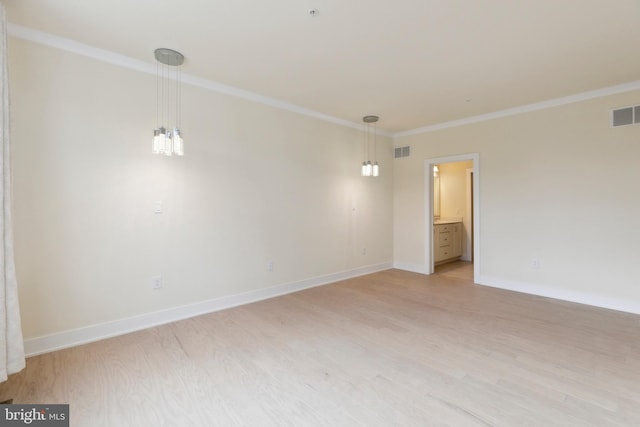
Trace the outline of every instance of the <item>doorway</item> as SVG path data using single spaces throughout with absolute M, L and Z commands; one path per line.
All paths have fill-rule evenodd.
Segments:
M 425 250 L 425 273 L 430 274 L 434 273 L 436 264 L 443 265 L 449 261 L 460 260 L 469 269 L 473 269 L 474 282 L 479 276 L 480 266 L 479 235 L 479 156 L 476 152 L 469 154 L 434 158 L 425 160 Z M 442 247 L 442 236 L 452 240 L 453 253 L 449 255 L 448 249 Z M 461 234 L 440 233 L 448 228 L 453 230 L 462 229 Z M 461 249 L 455 250 L 454 245 L 459 245 Z

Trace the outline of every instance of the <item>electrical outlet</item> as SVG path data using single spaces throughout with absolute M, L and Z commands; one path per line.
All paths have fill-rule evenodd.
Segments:
M 153 276 L 151 279 L 151 285 L 152 289 L 157 290 L 162 288 L 163 286 L 163 280 L 161 275 L 157 275 L 159 276 Z
M 267 271 L 272 272 L 273 272 L 274 268 L 274 263 L 273 261 L 269 261 L 267 264 Z
M 531 261 L 531 269 L 538 270 L 540 266 L 539 260 L 537 258 L 533 258 Z

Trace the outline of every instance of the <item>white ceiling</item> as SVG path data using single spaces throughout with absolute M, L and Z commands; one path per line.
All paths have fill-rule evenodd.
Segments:
M 153 49 L 164 46 L 182 52 L 186 58 L 182 71 L 356 123 L 367 114 L 380 115 L 379 127 L 394 133 L 640 80 L 640 0 L 397 0 L 393 1 L 329 0 L 4 0 L 9 22 L 67 38 L 154 64 Z M 307 11 L 317 7 L 320 16 L 312 18 Z

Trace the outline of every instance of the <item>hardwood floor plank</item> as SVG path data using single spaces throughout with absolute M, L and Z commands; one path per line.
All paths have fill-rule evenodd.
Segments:
M 473 265 L 462 262 L 442 266 L 431 276 L 390 270 L 198 317 L 107 340 L 29 358 L 26 369 L 0 385 L 0 401 L 13 398 L 15 403 L 70 403 L 74 426 L 352 426 L 640 426 L 640 316 L 472 285 Z

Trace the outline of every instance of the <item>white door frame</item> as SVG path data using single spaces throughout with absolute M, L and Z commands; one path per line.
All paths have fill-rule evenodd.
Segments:
M 465 197 L 466 201 L 466 210 L 464 220 L 464 225 L 467 230 L 473 230 L 473 223 L 472 219 L 473 211 L 472 190 L 473 186 L 471 182 L 473 170 L 473 168 L 468 168 L 470 169 L 466 169 L 465 182 L 465 187 L 466 193 Z M 466 234 L 465 250 L 462 256 L 462 260 L 468 261 L 472 261 L 472 254 L 473 252 L 471 247 L 473 240 L 471 234 L 467 233 Z
M 433 167 L 435 164 L 465 161 L 473 161 L 473 202 L 474 206 L 473 213 L 473 219 L 474 223 L 473 232 L 474 260 L 474 283 L 480 278 L 480 264 L 481 260 L 480 243 L 480 170 L 479 153 L 469 153 L 467 154 L 456 155 L 426 159 L 424 162 L 424 178 L 425 190 L 424 194 L 425 218 L 425 234 L 424 238 L 425 248 L 425 270 L 426 274 L 432 274 L 434 270 L 433 243 L 433 213 L 434 209 L 433 202 Z

